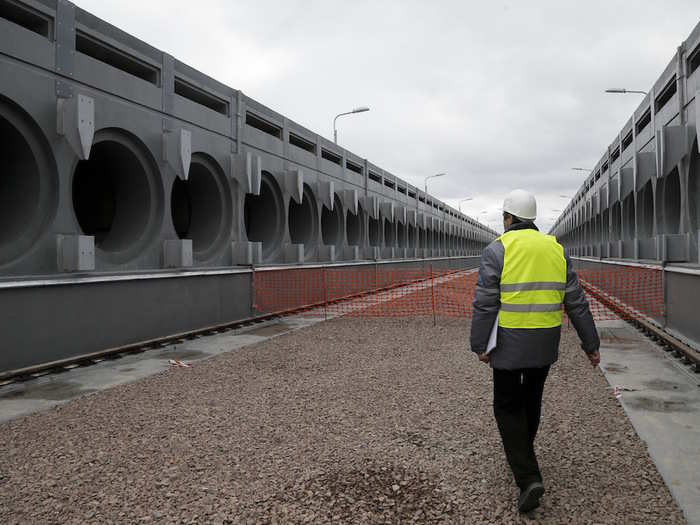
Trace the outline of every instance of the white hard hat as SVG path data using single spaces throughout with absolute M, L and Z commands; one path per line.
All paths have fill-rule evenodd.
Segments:
M 517 189 L 510 192 L 506 197 L 503 204 L 503 211 L 521 219 L 530 220 L 535 220 L 537 215 L 536 210 L 536 201 L 534 196 L 525 190 Z

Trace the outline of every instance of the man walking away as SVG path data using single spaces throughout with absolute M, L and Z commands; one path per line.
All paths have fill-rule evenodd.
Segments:
M 537 507 L 544 488 L 533 445 L 539 424 L 543 391 L 549 368 L 558 358 L 563 305 L 582 342 L 582 347 L 593 366 L 598 366 L 600 341 L 587 301 L 568 257 L 564 255 L 563 248 L 553 236 L 540 233 L 533 221 L 537 218 L 535 197 L 525 190 L 514 190 L 505 198 L 503 206 L 504 234 L 487 246 L 482 254 L 474 301 L 470 340 L 472 349 L 482 362 L 489 363 L 493 369 L 494 400 L 493 406 L 506 457 L 520 491 L 518 506 L 519 512 L 527 512 Z M 495 349 L 486 352 L 492 329 L 498 323 Z

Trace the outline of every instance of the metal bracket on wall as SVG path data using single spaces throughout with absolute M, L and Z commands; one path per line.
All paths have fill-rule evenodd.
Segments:
M 658 177 L 663 177 L 675 169 L 680 161 L 687 156 L 690 150 L 689 133 L 688 125 L 680 126 L 665 126 L 662 131 L 661 139 L 660 164 L 661 170 Z
M 191 159 L 191 131 L 183 129 L 177 130 L 173 125 L 172 121 L 164 118 L 162 132 L 162 160 L 171 167 L 177 176 L 187 181 Z
M 95 125 L 95 106 L 93 98 L 80 94 L 76 97 L 68 98 L 57 97 L 57 134 L 66 138 L 68 143 L 79 158 L 84 160 L 89 158 L 90 152 L 94 137 Z
M 394 216 L 394 202 L 383 202 L 379 204 L 379 210 L 383 216 L 393 222 Z
M 417 214 L 416 210 L 406 210 L 406 220 L 409 225 L 416 226 L 417 224 Z
M 323 181 L 321 180 L 317 182 L 317 195 L 318 193 L 320 203 L 322 204 L 331 211 L 335 210 L 334 209 L 334 181 Z
M 347 210 L 356 215 L 358 212 L 358 191 L 355 189 L 350 189 L 342 191 L 342 196 L 344 204 Z
M 258 155 L 254 155 L 250 152 L 246 152 L 245 161 L 246 186 L 245 191 L 250 194 L 256 195 L 260 195 L 261 181 L 261 157 Z
M 376 219 L 378 218 L 378 204 L 377 200 L 375 196 L 363 196 L 361 199 L 362 205 L 366 212 L 371 218 Z
M 402 206 L 396 206 L 394 209 L 394 219 L 399 221 L 403 224 L 405 225 L 406 223 L 406 208 Z
M 303 191 L 304 177 L 303 170 L 300 169 L 288 170 L 284 179 L 286 188 L 296 203 L 301 204 L 303 200 Z
M 188 180 L 189 171 L 192 153 L 192 136 L 190 131 L 185 129 L 180 129 L 176 135 L 175 131 L 164 125 L 162 140 L 163 138 L 163 159 L 174 171 L 177 176 L 184 180 Z

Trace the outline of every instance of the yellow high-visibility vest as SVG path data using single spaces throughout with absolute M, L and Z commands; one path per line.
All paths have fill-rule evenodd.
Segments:
M 544 234 L 534 229 L 511 230 L 498 237 L 504 247 L 504 262 L 500 285 L 500 294 L 501 306 L 498 318 L 498 326 L 506 328 L 550 328 L 562 325 L 562 305 L 566 284 L 566 262 L 562 247 L 553 236 Z

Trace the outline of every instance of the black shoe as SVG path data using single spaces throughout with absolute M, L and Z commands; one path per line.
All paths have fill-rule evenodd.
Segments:
M 518 508 L 519 512 L 524 513 L 528 512 L 538 507 L 540 503 L 540 499 L 544 493 L 544 485 L 540 482 L 532 482 L 523 490 L 522 490 L 518 500 Z

